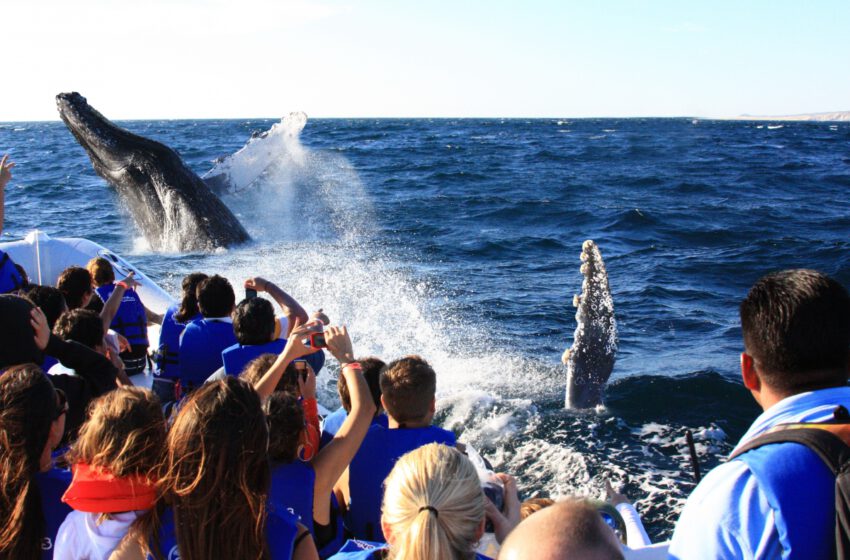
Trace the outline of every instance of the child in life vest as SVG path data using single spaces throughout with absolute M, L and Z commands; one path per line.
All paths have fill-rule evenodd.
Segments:
M 166 426 L 159 400 L 151 391 L 136 387 L 121 387 L 97 399 L 92 405 L 89 418 L 80 431 L 79 436 L 66 456 L 72 466 L 73 480 L 61 500 L 75 510 L 68 514 L 57 535 L 54 560 L 74 559 L 106 560 L 127 533 L 132 523 L 143 513 L 153 507 L 156 497 L 155 470 L 164 457 Z

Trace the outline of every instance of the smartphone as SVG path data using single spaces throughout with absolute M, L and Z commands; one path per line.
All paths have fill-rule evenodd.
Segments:
M 252 299 L 257 297 L 257 290 L 249 288 L 245 288 L 245 298 L 248 299 Z
M 315 332 L 310 334 L 309 339 L 309 346 L 313 348 L 326 348 L 327 346 L 324 334 L 323 332 Z

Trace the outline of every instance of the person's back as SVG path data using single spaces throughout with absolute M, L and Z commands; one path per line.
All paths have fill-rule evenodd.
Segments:
M 537 560 L 621 560 L 623 556 L 620 545 L 613 531 L 605 524 L 598 510 L 584 500 L 566 500 L 541 510 L 526 519 L 512 531 L 502 545 L 498 558 L 502 560 L 523 560 L 533 558 Z
M 388 415 L 388 428 L 373 424 L 350 465 L 347 489 L 342 490 L 347 499 L 348 514 L 347 525 L 355 537 L 368 540 L 383 541 L 384 537 L 380 526 L 380 509 L 383 496 L 383 481 L 401 456 L 426 444 L 439 443 L 454 446 L 456 442 L 454 433 L 431 425 L 435 407 L 436 374 L 429 364 L 420 357 L 410 356 L 392 362 L 382 371 L 380 379 L 381 400 Z
M 835 478 L 816 455 L 806 447 L 796 443 L 777 443 L 752 450 L 712 470 L 690 496 L 674 531 L 669 553 L 674 558 L 750 557 L 755 558 L 792 557 L 835 558 Z M 828 421 L 838 405 L 850 408 L 850 389 L 847 385 L 850 336 L 850 297 L 842 286 L 825 275 L 809 270 L 789 270 L 766 276 L 756 283 L 740 306 L 745 352 L 740 356 L 743 381 L 763 410 L 735 448 L 739 449 L 759 435 L 784 423 Z
M 121 357 L 128 375 L 134 375 L 142 372 L 146 366 L 149 343 L 147 328 L 148 320 L 147 311 L 138 294 L 134 289 L 124 284 L 125 290 L 109 328 L 124 336 L 130 345 L 130 349 L 121 353 Z M 116 288 L 114 270 L 110 262 L 102 257 L 97 257 L 90 260 L 87 264 L 87 269 L 91 275 L 95 291 L 105 305 Z
M 281 332 L 280 324 L 274 314 L 274 310 L 271 303 L 265 299 L 257 297 L 250 299 L 245 299 L 238 304 L 233 314 L 233 329 L 237 343 L 222 350 L 221 357 L 225 374 L 237 376 L 241 374 L 247 364 L 256 358 L 267 353 L 278 354 L 282 351 L 287 341 L 285 337 L 281 338 L 285 333 Z M 324 364 L 324 354 L 322 350 L 304 357 L 317 374 Z
M 68 514 L 58 531 L 54 555 L 55 560 L 85 558 L 96 560 L 106 560 L 124 537 L 132 523 L 142 514 L 153 506 L 156 496 L 156 472 L 164 454 L 166 427 L 159 401 L 151 391 L 137 387 L 122 387 L 100 397 L 92 404 L 90 416 L 66 457 L 72 465 L 73 480 L 61 499 L 75 510 Z
M 64 394 L 56 390 L 38 366 L 31 364 L 12 366 L 0 376 L 0 452 L 0 474 L 4 483 L 0 488 L 0 558 L 23 559 L 51 558 L 55 534 L 66 511 L 57 500 L 70 478 L 53 477 L 51 451 L 59 444 L 65 429 L 65 417 L 68 409 Z
M 164 315 L 160 331 L 159 344 L 155 354 L 154 378 L 152 388 L 164 403 L 178 399 L 179 395 L 175 384 L 180 375 L 179 349 L 181 336 L 187 325 L 192 321 L 204 318 L 198 308 L 196 291 L 199 284 L 209 276 L 202 273 L 192 273 L 184 277 L 181 285 L 182 289 L 181 301 L 168 307 Z
M 485 501 L 477 471 L 468 458 L 454 448 L 438 444 L 428 444 L 406 454 L 397 461 L 386 480 L 386 493 L 383 499 L 380 522 L 388 544 L 350 540 L 332 560 L 364 560 L 378 558 L 417 560 L 484 560 L 484 557 L 475 553 L 475 549 L 485 530 Z
M 194 321 L 187 325 L 180 339 L 179 357 L 180 367 L 180 380 L 185 390 L 189 390 L 202 384 L 208 377 L 222 366 L 221 351 L 237 342 L 230 315 L 234 308 L 235 296 L 231 284 L 224 278 L 216 275 L 202 281 L 197 287 L 197 297 L 199 309 L 204 319 Z
M 189 560 L 219 558 L 313 559 L 317 556 L 308 531 L 297 525 L 294 516 L 285 511 L 270 511 L 268 504 L 270 476 L 268 453 L 268 429 L 257 392 L 243 380 L 228 376 L 221 380 L 206 384 L 189 395 L 177 414 L 167 435 L 166 458 L 160 470 L 158 488 L 164 507 L 141 520 L 131 531 L 131 539 L 146 548 L 155 544 L 165 558 L 179 557 Z

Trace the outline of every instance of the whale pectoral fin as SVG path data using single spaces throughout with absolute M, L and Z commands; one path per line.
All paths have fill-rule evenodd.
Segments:
M 561 360 L 564 365 L 567 365 L 568 363 L 571 352 L 571 348 L 567 348 L 562 355 Z

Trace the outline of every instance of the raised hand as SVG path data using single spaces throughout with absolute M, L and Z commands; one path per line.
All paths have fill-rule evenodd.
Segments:
M 36 307 L 31 310 L 31 325 L 34 331 L 34 341 L 39 350 L 44 351 L 48 344 L 51 332 L 45 315 L 40 308 Z
M 267 280 L 261 277 L 253 277 L 245 280 L 244 284 L 244 288 L 248 289 L 252 289 L 258 292 L 262 292 L 266 291 L 267 286 L 269 283 Z
M 353 349 L 351 340 L 348 333 L 347 329 L 344 325 L 343 327 L 329 327 L 324 330 L 326 344 L 328 349 L 335 358 L 342 364 L 354 361 Z
M 4 189 L 5 187 L 11 179 L 11 169 L 15 166 L 15 162 L 8 162 L 8 154 L 5 154 L 0 161 L 0 190 Z

